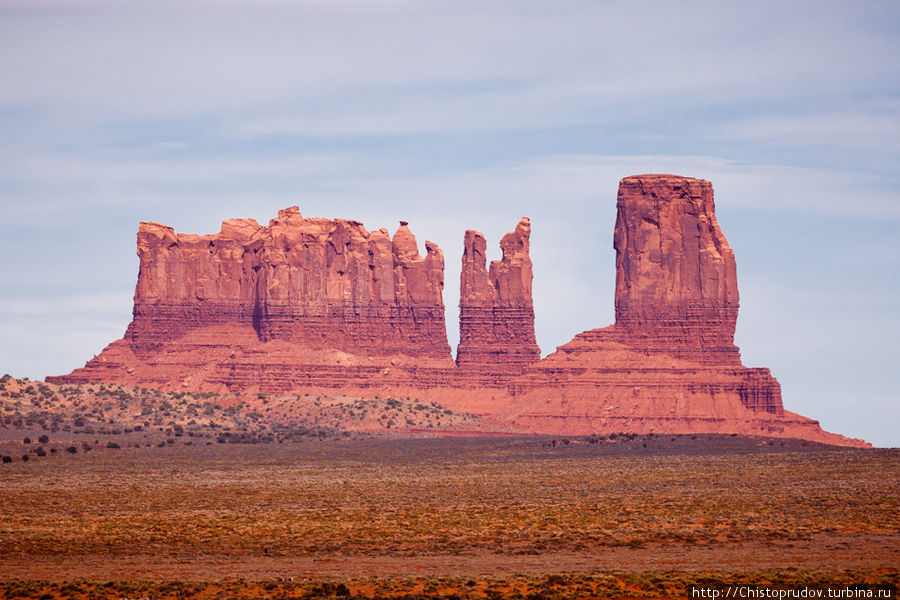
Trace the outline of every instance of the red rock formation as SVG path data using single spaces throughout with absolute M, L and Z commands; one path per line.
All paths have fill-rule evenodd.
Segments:
M 707 181 L 670 175 L 643 175 L 624 178 L 620 183 L 614 239 L 616 254 L 616 322 L 613 326 L 584 332 L 511 384 L 513 393 L 534 403 L 533 415 L 577 412 L 612 419 L 626 408 L 630 423 L 635 415 L 696 418 L 727 413 L 718 398 L 754 411 L 783 415 L 780 386 L 767 369 L 745 369 L 733 339 L 738 310 L 738 295 L 734 255 L 716 221 L 712 187 Z
M 391 240 L 384 229 L 369 233 L 360 222 L 347 220 L 304 219 L 295 207 L 279 213 L 279 218 L 271 222 L 266 232 L 248 245 L 246 250 L 253 253 L 249 262 L 257 277 L 253 322 L 261 341 L 284 340 L 315 347 L 332 348 L 360 355 L 406 354 L 410 356 L 449 357 L 442 298 L 444 257 L 436 244 L 426 241 L 427 257 L 419 256 L 416 239 L 403 221 Z
M 523 216 L 514 231 L 506 234 L 501 240 L 502 260 L 491 262 L 490 271 L 486 269 L 486 242 L 483 234 L 469 229 L 465 235 L 462 263 L 460 301 L 460 338 L 456 361 L 458 366 L 470 376 L 478 374 L 482 383 L 505 382 L 511 376 L 522 372 L 524 368 L 540 359 L 540 350 L 535 340 L 532 295 L 532 266 L 529 254 L 530 220 Z
M 395 396 L 437 401 L 449 408 L 481 414 L 495 431 L 582 434 L 628 431 L 639 433 L 724 432 L 794 437 L 854 446 L 866 443 L 822 431 L 816 422 L 783 410 L 780 386 L 766 368 L 744 368 L 732 339 L 739 306 L 734 256 L 716 221 L 711 184 L 705 181 L 669 175 L 642 175 L 621 180 L 615 236 L 616 264 L 616 324 L 582 333 L 542 361 L 535 340 L 529 250 L 530 222 L 525 218 L 501 240 L 503 258 L 486 267 L 484 236 L 466 231 L 461 283 L 459 348 L 455 364 L 447 344 L 442 297 L 444 259 L 438 246 L 426 241 L 427 257 L 420 257 L 415 239 L 403 221 L 391 240 L 386 229 L 369 232 L 358 221 L 303 218 L 296 207 L 284 210 L 265 227 L 252 220 L 227 220 L 217 235 L 184 235 L 156 223 L 141 223 L 138 235 L 139 272 L 133 319 L 124 339 L 114 342 L 80 369 L 53 382 L 107 381 L 174 390 L 315 393 L 322 391 L 362 396 Z
M 632 338 L 641 338 L 648 350 L 661 352 L 703 363 L 740 365 L 740 356 L 733 342 L 739 303 L 734 255 L 716 221 L 712 186 L 708 181 L 668 175 L 645 175 L 625 178 L 620 182 L 614 240 L 616 255 L 616 325 Z
M 306 219 L 294 207 L 284 210 L 266 228 L 251 220 L 227 220 L 218 235 L 175 234 L 169 226 L 142 222 L 138 232 L 139 275 L 135 296 L 134 319 L 125 336 L 139 355 L 158 350 L 163 342 L 176 340 L 193 328 L 223 324 L 251 324 L 261 341 L 282 340 L 363 355 L 404 355 L 449 358 L 442 298 L 444 257 L 436 244 L 426 242 L 427 256 L 420 258 L 415 238 L 403 221 L 391 241 L 386 229 L 369 232 L 359 222 L 350 220 Z
M 223 222 L 219 235 L 176 234 L 172 228 L 158 223 L 141 222 L 137 237 L 137 248 L 140 264 L 134 300 L 133 319 L 125 335 L 135 351 L 142 354 L 159 349 L 162 343 L 176 339 L 192 328 L 219 323 L 251 323 L 256 292 L 256 273 L 246 262 L 246 245 L 260 234 L 263 228 L 253 219 L 231 219 Z

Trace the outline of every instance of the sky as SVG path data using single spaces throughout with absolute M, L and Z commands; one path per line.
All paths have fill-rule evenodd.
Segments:
M 441 245 L 446 263 L 444 300 L 451 347 L 458 341 L 458 282 L 464 230 L 473 228 L 487 235 L 490 258 L 499 258 L 499 238 L 523 216 L 531 217 L 536 332 L 544 356 L 581 331 L 613 323 L 614 257 L 612 241 L 617 185 L 622 177 L 642 173 L 672 173 L 711 180 L 715 189 L 718 220 L 736 254 L 741 302 L 736 339 L 747 366 L 768 366 L 782 384 L 785 409 L 818 419 L 824 428 L 885 446 L 900 446 L 900 351 L 900 3 L 861 0 L 780 2 L 532 0 L 238 0 L 204 1 L 0 0 L 0 372 L 37 379 L 75 369 L 125 332 L 138 268 L 134 239 L 139 220 L 163 222 L 182 232 L 213 233 L 224 218 L 251 217 L 265 224 L 283 207 L 298 205 L 305 216 L 355 218 L 372 230 L 408 220 L 423 253 L 426 238 Z

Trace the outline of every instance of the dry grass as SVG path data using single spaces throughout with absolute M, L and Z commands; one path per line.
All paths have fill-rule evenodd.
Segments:
M 138 581 L 102 583 L 89 573 L 68 572 L 71 597 L 218 597 L 336 597 L 338 582 L 359 597 L 569 598 L 618 596 L 665 597 L 703 576 L 724 579 L 811 578 L 822 583 L 841 577 L 872 584 L 896 579 L 896 549 L 878 548 L 879 540 L 897 540 L 900 529 L 900 452 L 893 450 L 836 450 L 785 448 L 746 438 L 670 436 L 614 440 L 572 440 L 554 445 L 543 439 L 339 440 L 281 444 L 143 447 L 49 456 L 40 460 L 2 465 L 3 485 L 0 495 L 0 573 L 7 598 L 27 588 L 26 597 L 67 597 L 51 566 L 65 560 L 130 561 L 152 575 Z M 541 575 L 485 577 L 494 564 L 533 566 L 546 557 L 558 572 L 581 569 L 558 557 L 590 558 L 618 551 L 650 558 L 680 557 L 684 566 L 700 549 L 708 556 L 746 544 L 741 565 L 704 576 L 703 564 L 684 570 L 624 564 L 614 571 L 567 574 L 549 580 Z M 354 564 L 355 557 L 382 560 L 379 566 L 354 568 L 355 577 L 257 581 L 225 580 L 201 567 L 224 559 L 237 566 L 254 565 L 257 573 L 298 560 Z M 767 548 L 794 548 L 798 555 L 825 539 L 854 541 L 834 548 L 828 570 L 779 571 L 753 557 Z M 154 566 L 195 560 L 198 572 L 167 581 L 164 570 L 153 576 Z M 413 564 L 431 564 L 429 577 L 416 578 Z M 864 570 L 846 575 L 865 556 L 875 557 Z M 395 565 L 392 577 L 377 578 L 384 564 Z M 465 558 L 471 573 L 460 573 L 454 562 Z M 40 582 L 43 564 L 53 582 Z M 27 566 L 27 581 L 14 581 Z
M 474 415 L 452 411 L 434 403 L 405 398 L 359 398 L 336 395 L 293 394 L 287 395 L 243 394 L 222 394 L 206 392 L 170 392 L 111 384 L 85 384 L 59 385 L 13 378 L 7 375 L 0 378 L 0 429 L 38 429 L 65 437 L 81 435 L 105 438 L 136 432 L 164 438 L 203 438 L 226 442 L 264 442 L 313 438 L 346 437 L 351 433 L 391 433 L 412 430 L 434 430 L 449 431 L 478 429 L 480 420 Z
M 900 450 L 840 450 L 808 442 L 719 435 L 574 438 L 347 439 L 347 431 L 385 433 L 409 428 L 477 430 L 475 418 L 413 401 L 315 396 L 272 397 L 175 394 L 116 386 L 55 386 L 3 377 L 0 381 L 0 454 L 14 459 L 0 467 L 0 598 L 345 598 L 542 599 L 628 597 L 641 598 L 687 598 L 690 585 L 881 586 L 897 584 L 900 542 Z
M 467 553 L 532 554 L 654 544 L 699 544 L 770 539 L 801 540 L 818 533 L 900 532 L 898 456 L 891 451 L 857 451 L 715 455 L 591 456 L 590 446 L 550 449 L 534 441 L 442 441 L 443 453 L 431 454 L 436 440 L 358 441 L 257 446 L 175 447 L 98 452 L 89 457 L 63 457 L 7 467 L 0 507 L 0 554 L 9 555 L 156 553 L 243 554 L 297 555 L 318 554 L 361 555 L 379 554 L 398 555 Z
M 256 581 L 235 578 L 208 582 L 113 582 L 79 581 L 60 583 L 36 581 L 7 583 L 2 598 L 39 598 L 43 600 L 62 598 L 108 600 L 151 598 L 161 600 L 240 598 L 257 599 L 289 598 L 306 600 L 344 598 L 350 600 L 394 599 L 399 600 L 494 600 L 507 599 L 526 600 L 560 600 L 602 598 L 689 598 L 691 586 L 724 590 L 729 586 L 764 586 L 774 589 L 815 589 L 839 591 L 846 590 L 882 590 L 896 596 L 897 570 L 886 569 L 881 573 L 846 571 L 832 572 L 762 571 L 735 573 L 706 572 L 700 573 L 660 572 L 634 574 L 514 576 L 502 578 L 388 578 L 350 579 L 339 581 L 312 581 L 307 579 Z

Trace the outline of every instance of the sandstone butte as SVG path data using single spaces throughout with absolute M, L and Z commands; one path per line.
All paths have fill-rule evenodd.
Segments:
M 415 237 L 404 221 L 391 237 L 386 229 L 367 231 L 359 221 L 302 217 L 297 207 L 284 209 L 265 227 L 250 219 L 228 219 L 215 235 L 176 234 L 171 227 L 142 221 L 136 238 L 140 264 L 132 320 L 123 339 L 113 342 L 81 369 L 46 380 L 60 383 L 109 382 L 179 391 L 345 394 L 366 397 L 409 397 L 480 415 L 491 431 L 506 433 L 584 434 L 635 433 L 732 433 L 797 438 L 858 447 L 867 443 L 821 430 L 818 422 L 783 409 L 780 385 L 767 369 L 743 367 L 734 339 L 739 302 L 734 254 L 716 220 L 712 186 L 708 181 L 671 175 L 628 176 L 620 182 L 614 238 L 616 256 L 615 325 L 583 332 L 542 360 L 534 331 L 529 219 L 524 218 L 501 241 L 502 259 L 487 265 L 485 236 L 475 230 L 465 232 L 460 289 L 460 339 L 455 362 L 447 340 L 442 297 L 444 257 L 437 245 L 426 241 L 426 257 L 420 256 Z

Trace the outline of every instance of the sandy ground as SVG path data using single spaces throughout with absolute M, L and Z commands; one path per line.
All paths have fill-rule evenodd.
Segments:
M 244 557 L 204 555 L 184 556 L 133 555 L 129 556 L 8 557 L 0 565 L 0 579 L 33 579 L 59 581 L 78 579 L 112 580 L 141 579 L 205 580 L 238 577 L 257 580 L 301 576 L 325 578 L 339 573 L 343 577 L 361 578 L 378 576 L 401 577 L 427 576 L 482 577 L 540 573 L 556 573 L 733 570 L 756 570 L 794 568 L 806 570 L 826 569 L 869 570 L 900 566 L 900 534 L 859 533 L 838 535 L 821 533 L 808 540 L 758 543 L 716 543 L 705 545 L 658 545 L 641 548 L 611 548 L 589 553 L 552 553 L 533 556 L 517 556 L 486 554 L 395 557 L 387 556 L 299 556 L 295 557 L 263 556 Z

